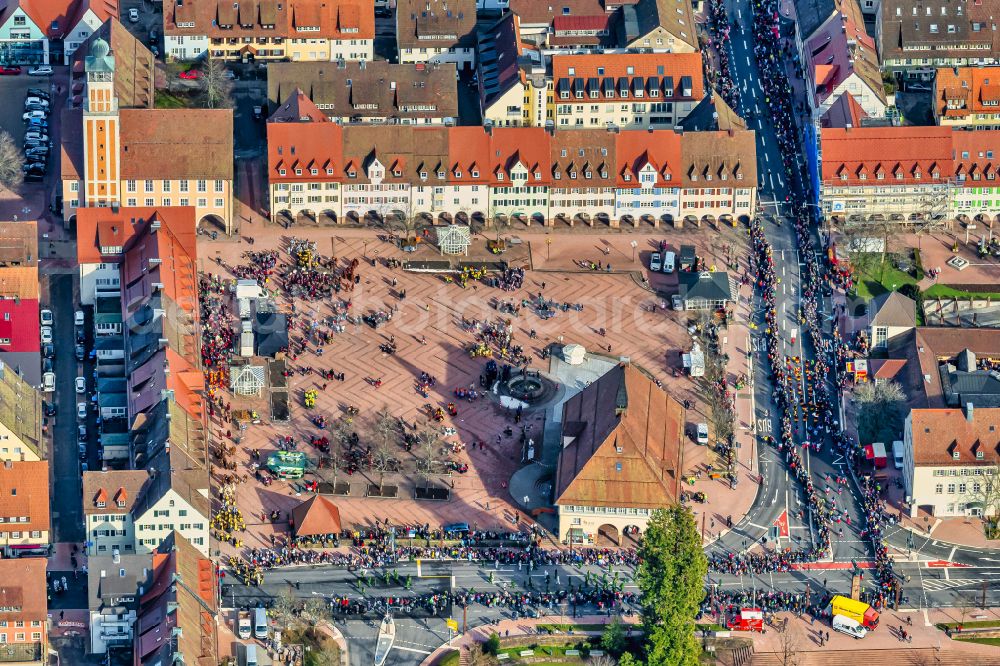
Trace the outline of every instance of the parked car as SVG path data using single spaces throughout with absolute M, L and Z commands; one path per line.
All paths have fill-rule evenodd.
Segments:
M 696 443 L 703 445 L 707 445 L 709 441 L 708 424 L 706 423 L 698 423 L 696 427 Z
M 86 380 L 83 376 L 78 376 L 75 380 L 75 387 L 76 393 L 80 394 L 84 394 L 86 391 Z
M 43 162 L 48 159 L 49 151 L 48 147 L 40 147 L 26 150 L 25 152 L 25 156 L 28 161 L 34 163 Z
M 155 58 L 159 56 L 159 50 L 157 45 L 151 45 L 150 49 L 154 57 Z
M 78 425 L 78 437 L 80 442 L 84 442 L 88 439 L 87 429 L 85 425 Z
M 78 361 L 83 361 L 86 355 L 85 348 L 82 344 L 77 344 L 75 347 L 75 356 Z
M 158 33 L 156 29 L 150 30 L 148 42 L 151 45 L 155 45 L 158 41 Z
M 47 110 L 39 109 L 26 111 L 22 116 L 22 119 L 27 122 L 33 119 L 47 120 L 48 116 Z
M 79 327 L 76 331 L 76 343 L 81 344 L 85 343 L 85 332 Z
M 663 265 L 663 273 L 673 273 L 675 269 L 676 263 L 676 257 L 675 253 L 671 251 L 664 252 Z
M 137 8 L 130 8 L 128 12 L 128 18 L 131 23 L 137 23 L 139 20 L 139 12 Z
M 87 454 L 86 437 L 86 430 L 84 427 L 84 439 L 80 440 L 78 444 L 78 453 L 80 461 L 82 462 L 86 460 L 88 453 Z
M 42 382 L 43 392 L 50 393 L 55 390 L 55 377 L 54 373 L 50 372 L 43 374 Z
M 54 345 L 50 344 L 42 346 L 43 357 L 48 358 L 53 358 L 55 355 L 55 350 Z
M 193 69 L 188 70 L 180 72 L 179 77 L 186 80 L 196 80 L 199 78 L 200 74 L 199 70 Z
M 45 176 L 45 172 L 37 170 L 32 170 L 24 173 L 23 180 L 26 182 L 40 182 L 44 180 Z
M 55 415 L 57 410 L 55 404 L 44 400 L 42 401 L 43 411 L 44 415 L 50 417 Z
M 47 143 L 49 140 L 49 136 L 45 133 L 41 131 L 27 131 L 24 138 L 26 142 L 37 141 Z
M 85 323 L 85 313 L 81 310 L 76 310 L 74 316 L 74 324 L 77 326 L 83 326 Z
M 232 70 L 226 69 L 225 68 L 222 75 L 224 79 L 230 80 L 234 80 L 236 79 L 236 75 L 235 74 Z
M 53 372 L 54 370 L 53 363 L 53 359 L 48 357 L 44 357 L 42 366 L 43 372 Z
M 47 140 L 33 139 L 29 139 L 24 142 L 24 146 L 25 150 L 28 150 L 38 148 L 43 148 L 50 149 L 52 144 Z
M 52 67 L 47 65 L 41 65 L 29 69 L 28 74 L 32 76 L 49 76 L 53 75 L 54 71 Z
M 48 131 L 48 123 L 46 119 L 32 118 L 27 121 L 26 129 L 29 131 Z
M 42 326 L 40 329 L 40 339 L 42 344 L 53 344 L 53 339 L 52 328 L 49 326 Z
M 52 326 L 54 322 L 54 317 L 52 311 L 48 309 L 44 309 L 40 311 L 40 325 L 45 326 Z
M 0 75 L 19 75 L 22 70 L 20 66 L 0 66 Z
M 45 162 L 36 161 L 24 163 L 22 169 L 25 174 L 31 172 L 35 172 L 40 171 L 44 174 L 46 167 Z
M 29 88 L 26 92 L 26 96 L 32 96 L 41 98 L 47 100 L 51 100 L 51 94 L 47 90 L 40 88 Z
M 78 402 L 77 405 L 77 415 L 79 419 L 83 420 L 87 419 L 87 402 Z
M 653 272 L 660 272 L 662 268 L 662 264 L 661 255 L 658 253 L 652 253 L 650 259 L 650 270 Z
M 49 100 L 41 97 L 35 96 L 28 96 L 24 102 L 25 106 L 34 105 L 38 105 L 44 107 L 49 107 Z
M 263 115 L 263 107 L 260 105 L 253 105 L 253 118 L 258 121 L 262 119 Z

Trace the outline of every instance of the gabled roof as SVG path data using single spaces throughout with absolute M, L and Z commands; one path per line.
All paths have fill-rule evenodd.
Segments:
M 19 608 L 19 611 L 0 611 L 0 620 L 11 622 L 30 620 L 45 622 L 48 610 L 47 601 L 46 558 L 0 558 L 0 608 Z
M 322 535 L 341 532 L 341 519 L 339 510 L 335 504 L 325 497 L 318 495 L 313 496 L 297 505 L 292 511 L 293 527 L 296 536 Z
M 0 424 L 10 430 L 12 435 L 29 448 L 41 459 L 47 459 L 47 438 L 43 437 L 42 426 L 43 420 L 42 397 L 39 391 L 24 378 L 20 377 L 8 364 L 0 373 Z M 38 310 L 36 302 L 32 315 L 35 325 L 32 329 L 38 334 Z M 37 344 L 36 339 L 35 364 L 38 367 Z
M 283 103 L 279 105 L 268 119 L 268 122 L 325 122 L 329 120 L 326 114 L 320 110 L 316 105 L 300 88 L 296 88 L 285 99 Z
M 83 494 L 83 510 L 85 515 L 101 515 L 129 513 L 150 479 L 148 472 L 143 470 L 115 470 L 83 472 L 82 478 Z M 120 507 L 117 503 L 120 496 L 120 491 L 124 491 L 125 507 Z M 102 501 L 105 506 L 98 506 Z
M 684 187 L 741 187 L 755 187 L 757 180 L 757 168 L 755 132 L 751 130 L 734 130 L 727 131 L 705 132 L 686 132 L 680 137 L 681 159 L 679 171 Z
M 552 177 L 549 168 L 551 135 L 544 128 L 530 127 L 493 128 L 491 136 L 491 165 L 492 185 L 506 184 L 510 183 L 510 174 L 517 164 L 521 164 L 528 172 L 527 185 L 536 186 L 551 185 Z M 497 178 L 498 173 L 504 173 L 503 180 Z
M 89 54 L 91 45 L 98 39 L 104 40 L 109 46 L 115 62 L 114 75 L 114 88 L 120 109 L 131 108 L 153 108 L 155 95 L 154 88 L 154 58 L 150 50 L 138 39 L 118 20 L 117 1 L 114 16 L 109 18 L 86 40 L 74 51 L 71 69 L 74 77 L 74 83 L 83 83 L 83 61 Z
M 656 386 L 652 381 L 631 365 L 617 366 L 567 401 L 563 407 L 563 447 L 559 455 L 555 481 L 555 505 L 624 507 L 653 509 L 669 505 L 678 499 L 682 471 L 684 411 L 681 405 Z
M 876 163 L 892 164 L 892 179 L 887 175 L 885 185 L 909 185 L 919 183 L 944 182 L 954 174 L 954 163 L 951 128 L 931 126 L 890 126 L 841 129 L 837 128 L 822 128 L 822 181 L 837 185 L 876 184 L 870 180 L 857 177 L 863 165 L 870 174 Z M 937 164 L 939 171 L 938 178 L 933 177 L 931 166 Z M 846 180 L 840 177 L 844 173 L 848 174 Z
M 732 301 L 732 295 L 728 273 L 722 271 L 710 272 L 706 271 L 700 272 L 684 271 L 679 274 L 679 291 L 681 298 L 686 301 L 696 299 L 706 299 L 710 301 Z
M 893 291 L 888 293 L 877 296 L 873 299 L 870 307 L 874 312 L 870 321 L 870 326 L 882 326 L 910 328 L 916 326 L 916 304 L 914 300 L 897 291 Z
M 862 122 L 868 115 L 850 92 L 845 92 L 830 106 L 821 118 L 822 127 L 844 128 L 851 127 L 862 127 Z
M 672 47 L 675 51 L 683 48 L 698 50 L 697 28 L 692 3 L 688 0 L 639 0 L 636 4 L 622 7 L 620 17 L 623 24 L 623 41 L 628 43 L 637 42 L 640 47 L 645 45 L 641 40 L 660 28 L 677 41 L 674 45 L 666 44 L 656 47 L 661 49 Z
M 651 165 L 657 174 L 657 186 L 680 186 L 681 152 L 681 137 L 671 130 L 653 130 L 651 131 L 624 131 L 615 135 L 617 185 L 624 188 L 639 187 L 638 173 L 646 164 Z
M 424 48 L 445 49 L 459 46 L 465 48 L 474 47 L 475 39 L 476 9 L 476 0 L 396 0 L 396 35 L 398 48 Z
M 372 40 L 375 33 L 373 0 L 243 0 L 236 4 L 228 0 L 166 0 L 163 4 L 164 31 L 166 35 L 195 35 L 216 38 L 288 37 L 295 38 Z M 191 27 L 179 27 L 188 23 Z
M 21 531 L 19 532 L 50 531 L 49 484 L 49 463 L 45 460 L 31 462 L 27 461 L 0 461 L 0 517 L 27 517 L 27 522 L 19 522 L 15 525 L 8 522 L 0 523 L 0 532 Z
M 973 408 L 971 415 L 967 409 L 912 409 L 910 415 L 912 434 L 914 464 L 940 466 L 996 465 L 1000 457 L 1000 408 Z M 982 451 L 982 458 L 977 458 L 976 451 Z

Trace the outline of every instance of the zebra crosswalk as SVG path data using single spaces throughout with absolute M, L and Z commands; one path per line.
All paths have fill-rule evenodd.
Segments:
M 959 579 L 929 578 L 924 578 L 922 581 L 923 590 L 932 592 L 958 588 L 975 586 L 985 581 L 985 579 Z

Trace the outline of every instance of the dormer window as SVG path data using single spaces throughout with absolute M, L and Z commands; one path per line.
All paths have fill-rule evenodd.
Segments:
M 902 180 L 903 178 L 903 174 L 900 170 L 900 172 L 896 172 L 896 179 L 898 180 Z
M 117 506 L 120 508 L 124 508 L 126 504 L 125 500 L 120 498 L 117 502 Z
M 329 175 L 333 175 L 334 171 L 332 168 L 327 168 L 326 170 L 326 174 Z
M 312 176 L 313 175 L 318 175 L 318 169 L 314 168 L 310 170 Z
M 302 170 L 298 168 L 296 169 L 295 170 L 295 175 L 300 176 L 302 175 Z
M 460 171 L 456 171 L 455 173 L 455 177 L 457 178 L 461 178 L 462 176 L 462 172 Z
M 608 177 L 607 175 L 607 171 L 603 170 L 601 171 L 600 172 L 600 176 L 602 179 L 606 179 Z
M 728 178 L 728 174 L 724 172 L 720 174 L 720 180 L 726 181 Z
M 499 181 L 503 181 L 504 179 L 504 174 L 503 172 L 499 172 L 497 175 L 497 180 Z
M 953 453 L 953 459 L 956 460 L 960 459 L 960 452 L 957 450 L 956 449 Z
M 738 180 L 743 180 L 743 173 L 741 172 L 739 173 L 737 173 L 736 178 Z
M 867 173 L 865 172 L 861 172 L 859 175 L 859 179 L 862 180 L 867 180 Z
M 286 170 L 284 169 L 280 169 L 279 171 L 279 175 L 281 176 L 285 176 L 286 174 Z
M 105 508 L 106 506 L 106 502 L 102 500 L 98 500 L 96 503 L 97 508 Z
M 357 172 L 354 170 L 349 170 L 347 173 L 348 177 L 353 179 L 357 177 Z
M 846 173 L 841 173 L 840 177 L 842 181 L 847 181 L 848 179 L 848 174 Z
M 426 171 L 422 171 L 418 173 L 421 180 L 426 180 L 427 178 L 427 173 Z
M 885 176 L 884 172 L 880 171 L 876 173 L 876 176 L 877 180 L 884 180 Z
M 557 171 L 554 174 L 554 178 L 557 180 L 561 180 L 561 172 Z
M 397 177 L 401 177 L 401 171 L 397 169 L 393 169 L 392 172 L 393 176 L 399 178 Z
M 441 180 L 444 180 L 445 178 L 445 172 L 443 171 L 438 171 L 437 174 L 437 178 Z
M 593 177 L 592 174 L 592 172 L 588 170 L 588 171 L 585 172 L 585 178 L 590 179 Z
M 473 178 L 479 178 L 479 174 L 478 170 L 472 170 L 471 174 Z M 460 171 L 458 174 L 455 174 L 459 177 L 461 177 Z
M 575 171 L 571 171 L 570 174 L 570 178 L 572 179 L 576 179 L 577 177 L 577 172 Z
M 541 180 L 541 173 L 539 172 L 535 172 L 534 175 L 535 180 L 537 181 Z
M 976 451 L 976 460 L 980 460 L 984 458 L 984 453 L 982 449 Z
M 624 181 L 629 182 L 631 181 L 631 175 L 627 173 L 625 173 L 623 179 Z
M 919 170 L 915 170 L 917 171 L 914 171 L 914 178 L 916 179 L 920 179 L 921 177 L 921 173 Z

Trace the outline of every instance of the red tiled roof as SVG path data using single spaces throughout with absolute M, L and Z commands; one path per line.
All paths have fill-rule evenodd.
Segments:
M 457 126 L 449 129 L 448 134 L 448 165 L 449 169 L 448 181 L 458 184 L 467 184 L 488 183 L 492 177 L 490 170 L 491 159 L 490 154 L 491 144 L 490 137 L 485 131 L 483 127 L 473 126 Z M 478 178 L 473 178 L 473 171 L 478 172 Z
M 34 462 L 0 462 L 0 517 L 4 517 L 4 522 L 0 524 L 0 533 L 14 531 L 25 532 L 50 530 L 49 495 L 49 464 L 46 460 Z M 14 517 L 27 517 L 27 522 L 16 522 L 9 520 Z
M 664 100 L 691 99 L 701 100 L 705 94 L 701 53 L 646 53 L 604 54 L 590 53 L 577 55 L 553 55 L 552 60 L 552 79 L 557 82 L 561 79 L 581 79 L 586 83 L 587 79 L 596 78 L 601 82 L 605 78 L 613 79 L 617 88 L 619 78 L 633 79 L 641 77 L 647 81 L 651 77 L 658 77 L 662 88 L 666 79 L 670 79 L 673 87 L 672 99 L 664 94 Z M 681 87 L 681 77 L 691 77 L 691 95 L 684 95 Z
M 884 185 L 897 185 L 940 182 L 955 175 L 952 148 L 952 129 L 945 127 L 904 126 L 900 127 L 840 128 L 823 128 L 822 133 L 822 180 L 833 185 L 874 185 L 879 182 L 875 175 L 879 167 L 885 172 Z M 939 177 L 932 177 L 936 168 Z
M 236 7 L 228 0 L 193 0 L 189 2 L 164 2 L 164 32 L 168 35 L 204 35 L 215 38 L 284 37 L 290 38 L 371 40 L 375 37 L 374 0 L 244 0 Z M 296 29 L 303 28 L 320 28 L 316 31 L 301 32 Z M 177 23 L 192 23 L 192 27 L 179 28 Z M 225 29 L 219 25 L 232 25 Z M 263 27 L 273 25 L 273 29 Z
M 529 172 L 525 186 L 541 186 L 550 185 L 552 180 L 550 165 L 550 134 L 543 128 L 527 127 L 493 128 L 491 139 L 490 168 L 493 186 L 504 186 L 510 184 L 510 172 L 519 162 Z M 503 173 L 503 181 L 498 178 L 499 173 Z
M 43 558 L 20 558 L 16 559 L 0 559 L 0 607 L 20 607 L 20 612 L 0 612 L 0 620 L 9 623 L 20 621 L 36 621 L 44 623 L 47 615 L 47 592 L 46 574 L 47 560 Z
M 1000 456 L 1000 408 L 974 408 L 970 419 L 964 409 L 913 409 L 910 413 L 912 433 L 914 464 L 919 465 L 947 466 L 952 465 L 962 466 L 996 464 Z M 981 450 L 982 457 L 976 457 Z
M 976 183 L 996 186 L 998 179 L 997 171 L 1000 167 L 1000 130 L 978 130 L 974 131 L 956 130 L 952 136 L 952 142 L 955 159 L 955 173 L 960 179 L 964 177 L 966 186 L 971 186 Z
M 324 179 L 342 175 L 344 164 L 342 126 L 328 121 L 324 115 L 322 121 L 306 122 L 268 122 L 267 127 L 268 159 L 268 179 L 272 182 L 297 182 L 314 181 L 319 177 Z M 319 173 L 315 176 L 310 173 L 314 167 Z M 296 169 L 300 170 L 301 174 L 296 174 Z
M 31 299 L 0 298 L 0 339 L 7 339 L 11 341 L 7 344 L 0 344 L 0 352 L 40 352 L 40 339 L 39 302 L 37 298 Z M 1 274 L 12 269 L 1 269 Z M 37 286 L 37 269 L 35 269 L 36 282 Z
M 1000 94 L 1000 66 L 990 67 L 961 67 L 957 68 L 943 67 L 937 69 L 934 84 L 934 100 L 936 114 L 952 117 L 960 117 L 975 113 L 997 113 L 997 107 L 992 105 L 986 106 L 985 102 L 995 101 Z M 948 100 L 964 100 L 964 108 L 956 109 L 948 109 Z
M 181 229 L 190 224 L 188 208 L 176 207 L 161 208 L 149 207 L 125 207 L 117 209 L 93 207 L 77 208 L 78 264 L 117 262 L 121 260 L 122 255 L 101 255 L 100 247 L 124 247 L 133 236 L 137 228 L 145 221 L 152 218 L 158 219 L 163 227 Z
M 680 186 L 681 160 L 681 145 L 680 136 L 671 130 L 658 130 L 654 131 L 628 131 L 619 133 L 616 138 L 617 187 L 632 188 L 640 187 L 637 173 L 647 164 L 651 165 L 658 174 L 657 186 L 665 186 L 670 182 Z M 627 174 L 631 179 L 625 180 Z M 669 173 L 670 179 L 665 179 Z
M 553 28 L 555 32 L 574 30 L 580 31 L 605 30 L 609 27 L 610 17 L 607 13 L 592 16 L 582 15 L 555 16 L 552 21 Z

